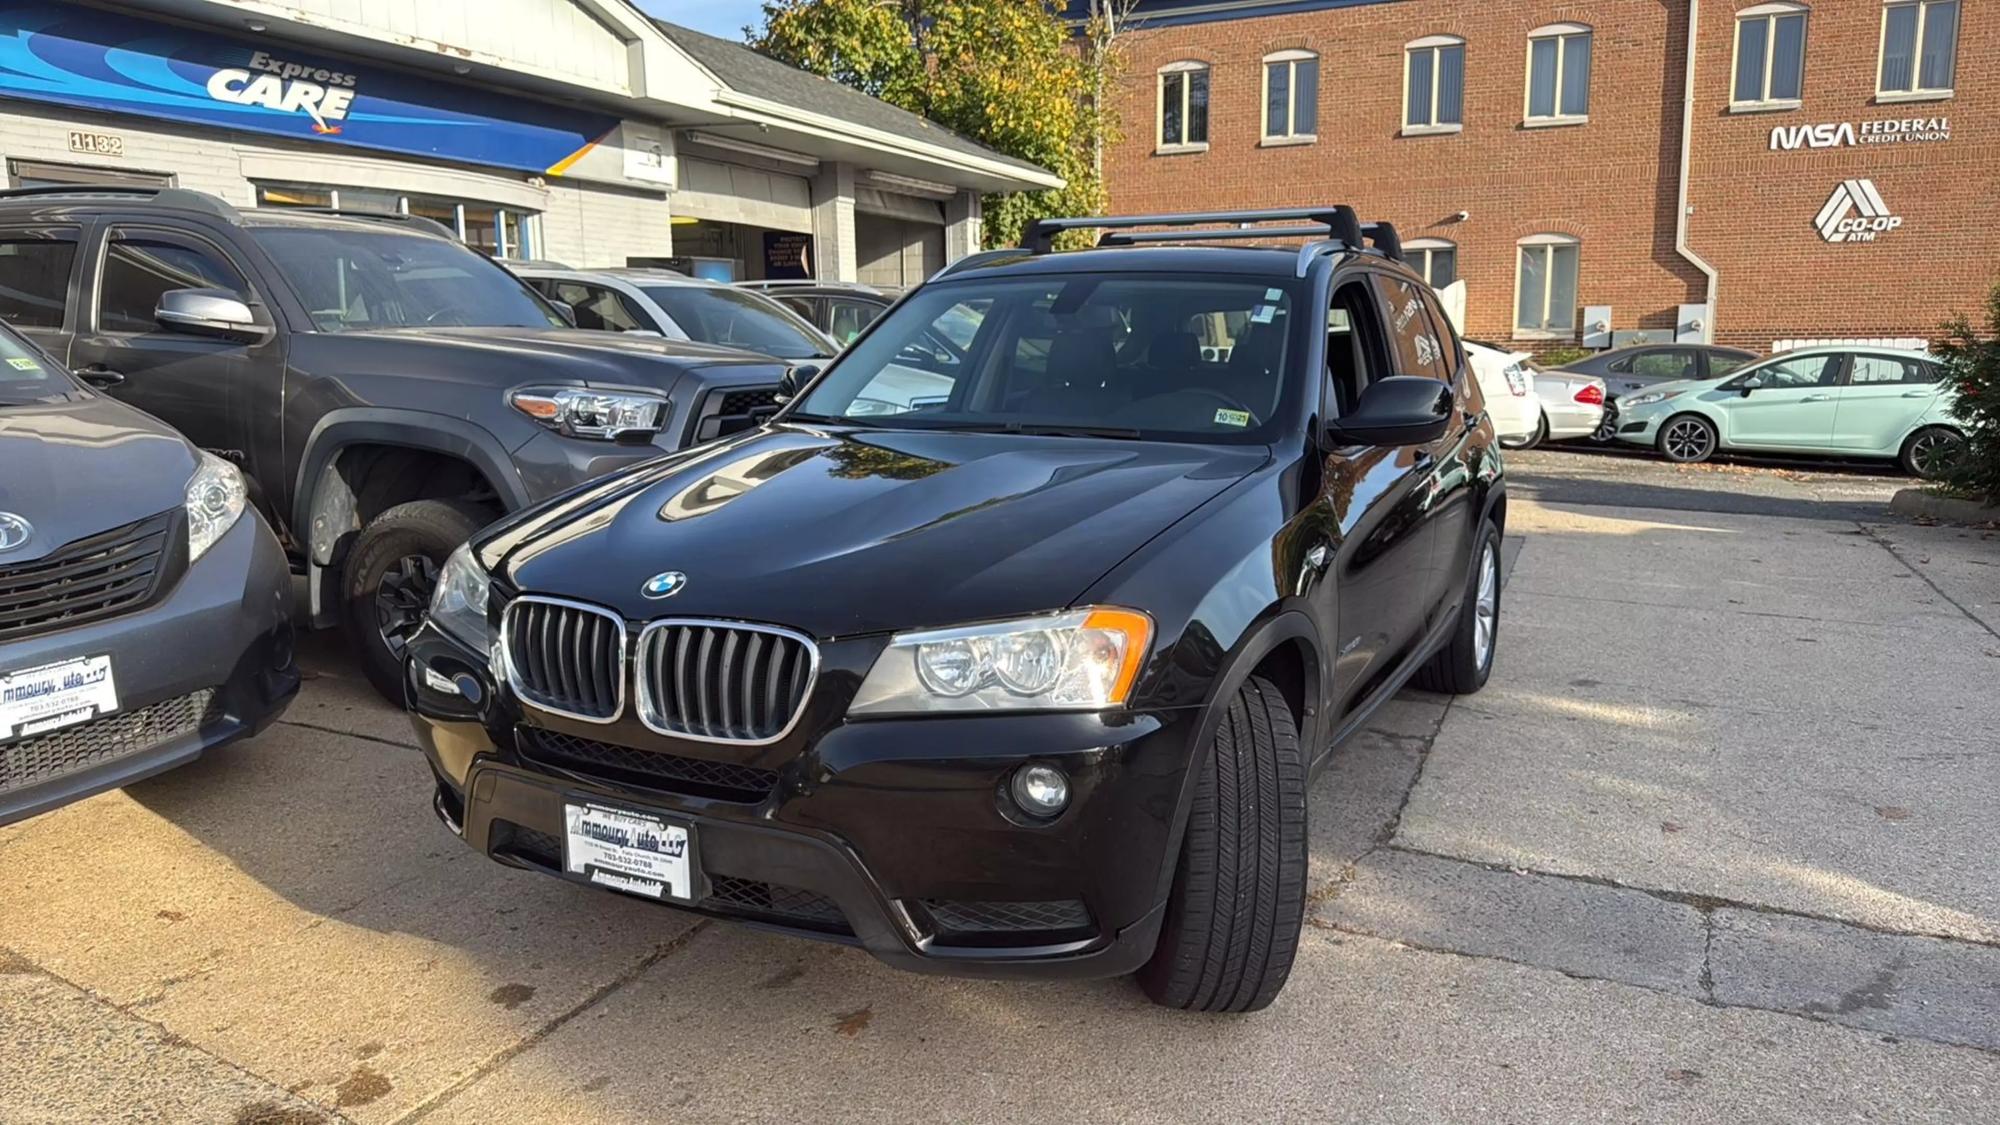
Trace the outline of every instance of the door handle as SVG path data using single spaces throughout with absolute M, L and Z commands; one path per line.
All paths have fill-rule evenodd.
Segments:
M 1832 395 L 1816 394 L 1803 397 L 1800 401 L 1807 403 L 1831 401 Z
M 91 364 L 78 370 L 77 374 L 89 385 L 99 388 L 109 388 L 120 384 L 127 380 L 125 375 L 102 364 Z
M 1935 394 L 1935 390 L 1916 390 L 1914 391 L 1904 392 L 1900 397 L 1908 399 L 1915 399 L 1928 398 Z

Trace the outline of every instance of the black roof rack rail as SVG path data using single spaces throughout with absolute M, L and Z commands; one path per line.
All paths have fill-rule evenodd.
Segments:
M 459 237 L 456 231 L 436 220 L 425 216 L 396 212 L 385 212 L 317 206 L 283 206 L 265 209 L 272 212 L 313 214 L 369 221 L 391 222 L 412 226 L 445 236 L 457 241 Z
M 15 199 L 143 199 L 160 206 L 196 211 L 219 216 L 234 222 L 240 219 L 240 213 L 234 206 L 217 196 L 204 192 L 180 188 L 137 185 L 52 184 L 0 189 L 0 200 Z
M 1353 209 L 1343 203 L 1325 206 L 1218 212 L 1147 215 L 1045 218 L 1032 221 L 1024 233 L 1023 248 L 1036 255 L 1051 253 L 1055 236 L 1065 231 L 1083 229 L 1121 230 L 1142 227 L 1181 227 L 1263 223 L 1302 220 L 1320 225 L 1329 236 L 1357 248 L 1365 244 L 1360 223 Z M 1247 237 L 1271 237 L 1272 231 L 1251 232 Z
M 1328 230 L 1323 224 L 1281 227 L 1234 227 L 1196 230 L 1126 231 L 1107 231 L 1097 242 L 1097 247 L 1116 247 L 1153 243 L 1209 241 L 1267 238 L 1326 238 Z
M 1392 223 L 1378 221 L 1363 224 L 1361 229 L 1364 236 L 1383 256 L 1396 261 L 1404 261 L 1404 256 L 1401 239 Z

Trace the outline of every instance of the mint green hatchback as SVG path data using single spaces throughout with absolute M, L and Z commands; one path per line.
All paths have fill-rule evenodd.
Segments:
M 1618 441 L 1653 447 L 1668 460 L 1682 463 L 1703 462 L 1721 450 L 1894 459 L 1911 475 L 1933 477 L 1959 453 L 1963 440 L 1961 424 L 1951 413 L 1957 391 L 1943 384 L 1944 369 L 1934 357 L 1915 351 L 1862 347 L 1830 347 L 1795 350 L 1740 369 L 1722 378 L 1661 383 L 1618 401 Z

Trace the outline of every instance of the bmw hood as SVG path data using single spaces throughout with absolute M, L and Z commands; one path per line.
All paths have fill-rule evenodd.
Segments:
M 196 452 L 179 434 L 144 413 L 98 394 L 75 401 L 0 407 L 0 524 L 0 567 L 36 560 L 64 544 L 184 505 L 186 485 L 198 464 Z M 31 528 L 23 537 L 18 520 Z
M 781 425 L 648 463 L 552 501 L 491 533 L 478 544 L 481 560 L 512 588 L 604 605 L 633 620 L 675 616 L 730 618 L 789 626 L 823 638 L 993 619 L 1063 608 L 1143 544 L 1268 460 L 1263 447 L 1220 447 L 1067 437 L 899 431 L 832 433 Z M 668 572 L 685 576 L 653 585 L 653 597 L 641 588 Z

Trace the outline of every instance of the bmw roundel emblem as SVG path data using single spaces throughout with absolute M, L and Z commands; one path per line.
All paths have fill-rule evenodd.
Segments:
M 0 554 L 11 551 L 25 545 L 34 530 L 27 520 L 12 513 L 0 512 Z
M 669 571 L 654 576 L 646 581 L 642 587 L 643 595 L 651 599 L 664 599 L 677 593 L 685 586 L 687 579 L 683 572 Z

